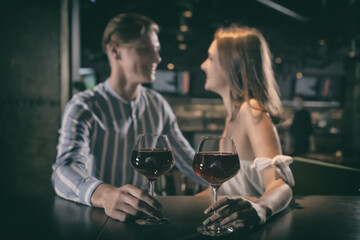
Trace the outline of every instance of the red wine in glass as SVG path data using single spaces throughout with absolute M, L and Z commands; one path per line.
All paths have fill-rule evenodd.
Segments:
M 226 181 L 230 179 L 235 176 L 240 168 L 239 159 L 237 153 L 220 152 L 203 152 L 199 153 L 196 153 L 193 163 L 193 169 L 197 175 L 198 175 L 211 184 L 213 187 L 218 188 Z
M 132 153 L 131 164 L 133 168 L 142 174 L 146 177 L 151 181 L 155 181 L 160 175 L 164 174 L 170 170 L 171 170 L 174 164 L 172 153 L 169 149 L 134 149 Z

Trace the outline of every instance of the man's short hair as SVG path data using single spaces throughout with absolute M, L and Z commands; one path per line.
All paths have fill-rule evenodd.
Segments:
M 143 15 L 134 13 L 121 13 L 115 17 L 110 20 L 106 27 L 103 35 L 102 44 L 103 52 L 107 53 L 106 47 L 111 41 L 119 46 L 122 44 L 130 42 L 137 39 L 151 31 L 158 33 L 159 31 L 159 26 L 151 19 Z

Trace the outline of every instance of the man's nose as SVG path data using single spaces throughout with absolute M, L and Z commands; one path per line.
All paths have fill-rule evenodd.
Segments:
M 155 51 L 155 59 L 156 63 L 160 63 L 162 59 L 159 52 L 157 51 Z

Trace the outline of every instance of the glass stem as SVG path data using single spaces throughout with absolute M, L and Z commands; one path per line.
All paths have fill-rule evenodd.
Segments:
M 219 188 L 212 187 L 214 198 L 214 203 L 217 202 L 218 198 L 218 192 Z M 216 235 L 215 236 L 221 233 L 221 229 L 218 225 L 215 230 L 216 231 Z M 216 213 L 216 211 L 214 211 L 213 214 L 214 216 Z
M 149 191 L 151 192 L 149 192 L 151 196 L 154 196 L 154 185 L 155 181 L 151 181 L 150 179 L 149 184 L 150 182 L 150 187 Z
M 219 188 L 212 187 L 212 189 L 214 197 L 214 203 L 217 202 L 218 198 L 218 192 Z

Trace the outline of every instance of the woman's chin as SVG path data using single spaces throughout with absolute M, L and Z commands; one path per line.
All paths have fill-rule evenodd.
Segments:
M 205 84 L 204 89 L 208 91 L 214 91 L 211 89 L 212 88 L 207 85 L 206 86 Z
M 216 88 L 208 87 L 210 86 L 205 86 L 204 88 L 205 90 L 210 91 L 216 93 L 217 93 Z

